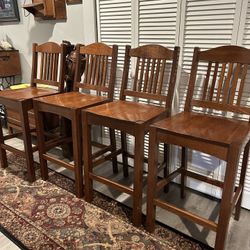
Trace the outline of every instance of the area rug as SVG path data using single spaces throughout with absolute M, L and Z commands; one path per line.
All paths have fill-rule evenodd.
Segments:
M 1 227 L 24 245 L 28 249 L 44 249 L 48 250 L 53 249 L 106 249 L 123 250 L 133 249 L 137 250 L 144 249 L 183 249 L 188 250 L 205 249 L 200 245 L 190 240 L 161 226 L 158 226 L 154 235 L 149 234 L 141 228 L 139 229 L 134 227 L 129 223 L 131 213 L 130 209 L 122 206 L 100 194 L 95 193 L 95 198 L 93 204 L 86 203 L 84 200 L 76 198 L 72 193 L 74 185 L 73 181 L 55 172 L 50 172 L 50 181 L 46 182 L 40 179 L 30 185 L 25 179 L 25 164 L 24 159 L 12 154 L 8 154 L 9 167 L 5 169 L 0 168 L 0 223 Z

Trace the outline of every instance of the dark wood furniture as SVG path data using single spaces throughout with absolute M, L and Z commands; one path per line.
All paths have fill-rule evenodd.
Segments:
M 34 104 L 36 119 L 36 124 L 39 131 L 38 136 L 38 143 L 42 178 L 47 181 L 48 177 L 48 172 L 47 161 L 53 162 L 70 170 L 74 171 L 75 175 L 76 189 L 76 194 L 79 198 L 83 196 L 82 156 L 81 137 L 81 120 L 80 118 L 82 109 L 112 101 L 113 97 L 116 69 L 118 48 L 115 44 L 112 48 L 102 43 L 96 43 L 86 46 L 78 46 L 77 51 L 77 68 L 75 76 L 74 91 L 47 97 L 38 98 L 34 100 Z M 50 112 L 54 114 L 57 114 L 70 120 L 72 125 L 72 137 L 62 137 L 55 140 L 45 141 L 43 114 L 45 112 Z M 46 152 L 51 148 L 61 144 L 70 142 L 71 140 L 73 143 L 73 154 L 74 164 L 68 163 L 51 156 Z M 81 62 L 81 56 L 84 55 L 86 59 L 86 67 L 82 83 L 79 81 L 80 65 L 85 66 Z M 89 94 L 78 91 L 92 91 L 95 93 Z
M 144 137 L 148 130 L 151 123 L 159 119 L 171 115 L 171 107 L 176 78 L 176 74 L 178 63 L 179 48 L 175 47 L 174 51 L 159 45 L 147 45 L 132 49 L 128 45 L 126 48 L 120 100 L 84 110 L 82 113 L 83 132 L 84 156 L 85 197 L 86 201 L 91 202 L 93 197 L 93 180 L 97 181 L 133 196 L 133 224 L 137 226 L 141 225 L 141 215 L 143 178 L 144 146 Z M 114 160 L 119 153 L 122 153 L 125 177 L 128 176 L 128 156 L 134 158 L 134 184 L 133 188 L 121 184 L 108 179 L 93 172 L 93 167 L 105 161 L 110 159 Z M 122 148 L 115 151 L 116 145 L 111 143 L 111 145 L 93 154 L 91 148 L 91 125 L 99 125 L 115 129 L 119 129 L 121 132 Z M 128 154 L 126 142 L 126 133 L 135 136 L 134 156 Z M 128 80 L 131 58 L 135 59 L 136 65 L 134 80 L 131 84 L 128 84 Z M 128 101 L 127 97 L 134 98 L 135 101 Z M 144 103 L 140 103 L 140 99 L 144 99 Z M 103 154 L 111 151 L 108 156 Z M 156 101 L 160 105 L 153 105 Z M 166 81 L 167 76 L 170 78 Z
M 21 66 L 20 62 L 19 51 L 17 50 L 0 50 L 0 74 L 1 82 L 0 84 L 1 90 L 7 88 L 11 85 L 15 83 L 15 76 L 20 75 L 21 75 Z M 6 122 L 6 112 L 5 108 L 2 104 L 0 107 L 0 115 L 2 119 Z
M 246 102 L 242 99 L 247 72 L 247 68 L 250 63 L 250 50 L 241 47 L 233 46 L 225 46 L 203 51 L 195 47 L 187 97 L 184 112 L 178 114 L 172 117 L 159 121 L 151 126 L 150 131 L 149 171 L 148 180 L 147 207 L 147 228 L 151 233 L 154 229 L 155 213 L 155 207 L 158 206 L 201 225 L 209 229 L 217 232 L 215 245 L 215 249 L 220 250 L 224 249 L 225 243 L 230 217 L 234 207 L 236 208 L 235 215 L 235 219 L 239 220 L 244 181 L 246 172 L 249 150 L 250 126 L 248 121 L 237 120 L 243 115 L 247 116 L 249 120 L 250 109 Z M 218 223 L 207 219 L 185 210 L 177 207 L 157 197 L 157 193 L 174 178 L 180 174 L 181 176 L 181 197 L 184 197 L 184 193 L 186 178 L 189 177 L 197 179 L 219 187 L 223 190 L 220 208 Z M 187 148 L 200 151 L 211 155 L 223 160 L 227 163 L 224 181 L 215 180 L 206 176 L 187 170 Z M 181 167 L 170 174 L 164 179 L 157 181 L 157 165 L 158 161 L 157 156 L 159 142 L 177 145 L 182 147 Z M 244 152 L 239 185 L 235 187 L 239 158 L 242 151 Z M 219 117 L 209 111 L 214 110 L 224 112 L 233 112 L 232 118 Z M 202 78 L 201 90 L 201 94 L 194 93 L 194 90 Z M 193 110 L 198 107 L 200 112 Z
M 21 132 L 14 133 L 9 135 L 3 136 L 2 127 L 0 127 L 0 152 L 1 166 L 6 169 L 7 163 L 6 150 L 10 151 L 25 157 L 28 171 L 28 180 L 31 182 L 35 180 L 35 174 L 33 156 L 33 152 L 37 150 L 37 147 L 32 147 L 31 138 L 31 132 L 35 131 L 35 128 L 31 129 L 29 125 L 30 124 L 29 120 L 30 118 L 28 113 L 33 109 L 33 98 L 57 93 L 59 91 L 63 91 L 64 85 L 65 48 L 66 47 L 52 42 L 48 42 L 40 45 L 33 44 L 32 72 L 31 81 L 31 85 L 29 88 L 14 90 L 7 89 L 9 90 L 0 91 L 0 102 L 9 110 L 11 110 L 19 115 L 20 124 L 22 137 L 24 142 L 24 151 L 19 150 L 6 144 L 5 140 L 19 136 Z M 42 84 L 55 86 L 57 89 L 40 88 L 36 87 L 38 83 Z
M 0 50 L 0 78 L 8 77 L 12 76 L 21 75 L 21 67 L 20 62 L 19 51 L 17 50 Z
M 32 3 L 23 5 L 23 8 L 34 15 L 34 17 L 42 19 L 66 19 L 66 5 L 65 0 L 32 0 Z

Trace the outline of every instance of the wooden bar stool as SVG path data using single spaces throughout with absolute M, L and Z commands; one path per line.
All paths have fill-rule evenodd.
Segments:
M 77 65 L 74 84 L 74 91 L 53 96 L 38 98 L 34 101 L 34 107 L 37 127 L 39 132 L 38 135 L 38 143 L 41 168 L 41 173 L 43 180 L 48 180 L 48 171 L 47 160 L 75 172 L 76 194 L 79 198 L 83 196 L 82 156 L 81 137 L 81 122 L 80 118 L 82 109 L 112 101 L 113 97 L 115 79 L 116 75 L 116 69 L 118 48 L 115 44 L 112 48 L 102 43 L 94 43 L 87 46 L 77 46 Z M 45 112 L 49 112 L 66 118 L 70 120 L 72 125 L 72 137 L 60 137 L 53 140 L 45 140 L 43 114 Z M 72 164 L 54 157 L 47 153 L 50 149 L 64 143 L 69 143 L 71 140 L 73 143 L 73 157 L 74 163 Z M 79 75 L 81 71 L 80 66 L 86 68 L 81 82 L 78 80 L 80 79 Z M 81 63 L 81 56 L 85 56 L 85 64 Z M 84 91 L 91 92 L 89 93 L 79 92 L 79 90 Z
M 144 135 L 148 132 L 149 126 L 152 122 L 171 114 L 171 107 L 175 85 L 178 62 L 179 48 L 175 47 L 174 51 L 159 45 L 146 45 L 131 50 L 130 46 L 126 46 L 122 84 L 120 96 L 120 100 L 87 109 L 82 112 L 83 118 L 83 132 L 84 158 L 85 196 L 86 201 L 90 202 L 93 197 L 93 180 L 97 181 L 133 196 L 133 221 L 134 225 L 139 226 L 141 222 L 142 191 L 143 185 L 142 180 L 143 174 L 144 152 Z M 122 152 L 124 171 L 124 177 L 128 176 L 128 156 L 134 158 L 134 175 L 133 188 L 121 184 L 108 179 L 93 172 L 93 167 L 107 160 L 113 159 Z M 122 148 L 113 153 L 111 149 L 117 146 L 111 144 L 92 155 L 91 148 L 91 125 L 100 125 L 121 131 L 121 140 Z M 134 156 L 127 153 L 126 134 L 127 133 L 135 137 Z M 135 71 L 134 81 L 128 84 L 128 80 L 131 58 L 135 59 L 136 66 Z M 135 101 L 129 101 L 125 99 L 128 97 Z M 143 99 L 145 103 L 138 103 Z M 107 154 L 108 150 L 112 152 Z
M 250 50 L 236 46 L 224 46 L 200 52 L 199 48 L 194 48 L 194 53 L 187 97 L 184 112 L 178 114 L 170 118 L 165 119 L 153 124 L 150 129 L 149 171 L 148 178 L 147 207 L 147 230 L 151 232 L 154 230 L 155 218 L 155 210 L 156 206 L 160 207 L 203 226 L 211 230 L 216 231 L 215 249 L 220 250 L 224 249 L 225 243 L 230 217 L 234 207 L 236 208 L 235 219 L 239 219 L 244 182 L 246 173 L 249 150 L 250 126 L 249 122 L 250 108 L 242 99 L 243 93 L 248 67 L 250 63 Z M 188 177 L 194 178 L 222 188 L 222 195 L 218 223 L 202 217 L 183 209 L 177 207 L 157 197 L 157 193 L 174 178 L 180 174 L 181 176 L 181 197 L 184 197 L 184 191 L 186 179 Z M 187 148 L 200 151 L 216 157 L 226 162 L 226 169 L 224 181 L 220 181 L 188 170 L 187 165 Z M 164 179 L 157 181 L 158 145 L 159 142 L 177 145 L 182 147 L 181 167 L 170 174 Z M 238 168 L 239 158 L 242 151 L 244 151 L 239 184 L 236 188 L 235 182 Z M 221 111 L 221 116 L 226 113 L 228 117 L 220 117 L 211 111 Z M 194 92 L 196 86 L 201 86 L 201 94 Z
M 35 179 L 35 173 L 33 157 L 33 152 L 37 150 L 37 147 L 32 147 L 31 138 L 31 132 L 36 132 L 36 127 L 30 128 L 30 124 L 34 118 L 32 109 L 33 107 L 33 98 L 54 94 L 63 91 L 64 85 L 64 71 L 66 55 L 65 54 L 65 46 L 50 42 L 39 45 L 33 43 L 32 74 L 30 87 L 22 89 L 13 90 L 7 89 L 9 90 L 0 91 L 0 103 L 6 106 L 7 110 L 11 111 L 17 118 L 18 123 L 16 127 L 20 127 L 22 131 L 4 136 L 3 137 L 2 126 L 0 122 L 0 152 L 1 166 L 6 169 L 7 163 L 6 150 L 7 150 L 20 155 L 26 158 L 26 161 L 28 173 L 28 180 L 32 183 Z M 23 136 L 24 146 L 24 151 L 16 149 L 5 143 L 6 139 L 7 140 L 21 135 Z M 54 89 L 48 88 L 45 86 L 51 86 L 55 87 Z M 43 87 L 36 86 L 43 83 Z

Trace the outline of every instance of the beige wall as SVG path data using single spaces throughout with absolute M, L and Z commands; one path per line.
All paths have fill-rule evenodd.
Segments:
M 67 21 L 61 21 L 48 20 L 40 21 L 35 21 L 33 15 L 29 14 L 28 18 L 24 16 L 24 12 L 22 8 L 23 1 L 18 0 L 20 17 L 20 23 L 12 23 L 0 24 L 0 39 L 2 40 L 6 37 L 12 43 L 14 47 L 20 51 L 22 74 L 22 82 L 29 82 L 31 69 L 31 53 L 32 43 L 42 43 L 48 41 L 52 41 L 60 43 L 63 40 L 68 40 L 74 43 L 83 43 L 87 44 L 95 41 L 96 33 L 94 0 L 83 0 L 83 4 L 71 5 L 67 5 Z M 29 1 L 25 2 L 29 4 Z

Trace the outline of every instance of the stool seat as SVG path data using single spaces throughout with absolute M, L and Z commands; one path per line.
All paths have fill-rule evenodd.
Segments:
M 37 99 L 40 103 L 47 104 L 54 106 L 70 109 L 75 109 L 73 110 L 89 107 L 96 104 L 99 104 L 107 100 L 107 97 L 96 96 L 78 92 L 66 92 L 68 93 L 63 93 L 55 95 L 41 97 Z
M 91 113 L 96 115 L 105 117 L 105 120 L 109 118 L 128 122 L 139 123 L 144 123 L 151 120 L 164 112 L 166 112 L 166 108 L 162 107 L 157 107 L 157 106 L 133 102 L 118 100 L 119 101 L 109 102 L 111 103 L 106 103 L 97 107 L 93 107 L 86 110 Z
M 244 121 L 240 121 L 229 119 L 222 117 L 218 117 L 195 113 L 196 112 L 183 112 L 176 115 L 171 118 L 167 118 L 154 123 L 153 127 L 154 126 L 160 129 L 164 130 L 164 132 L 175 134 L 201 140 L 208 142 L 213 142 L 218 143 L 224 145 L 229 145 L 233 143 L 241 144 L 245 144 L 245 139 L 249 140 L 250 125 L 249 122 Z
M 28 88 L 13 90 L 9 89 L 4 91 L 0 91 L 0 96 L 1 100 L 2 98 L 10 100 L 21 101 L 35 98 L 40 97 L 45 95 L 49 95 L 54 94 L 59 92 L 56 90 L 39 88 L 35 87 L 28 87 Z

